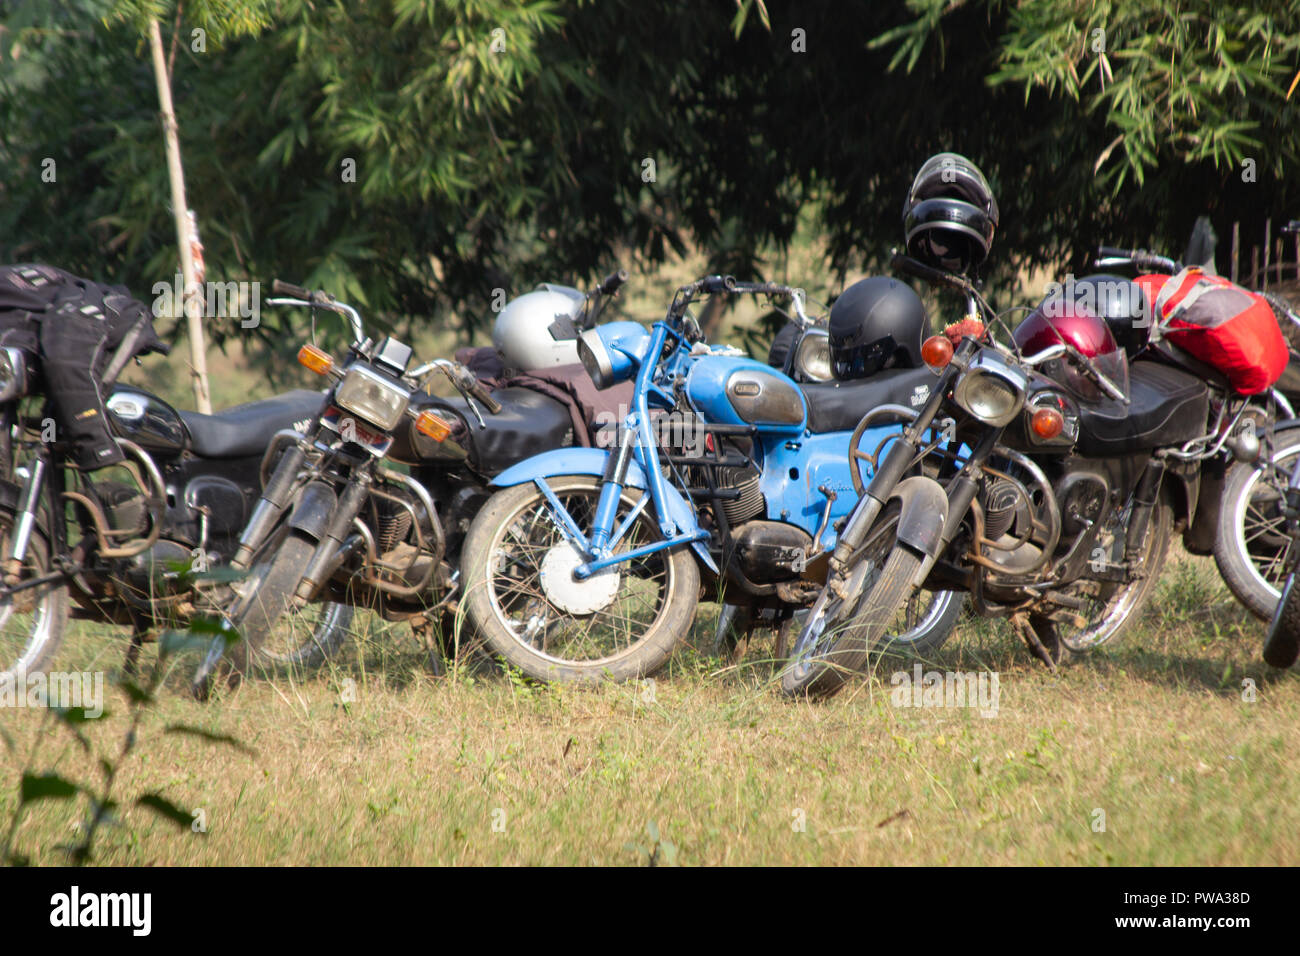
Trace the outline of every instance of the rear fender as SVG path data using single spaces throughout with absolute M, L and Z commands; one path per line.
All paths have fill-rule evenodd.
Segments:
M 565 475 L 587 475 L 600 478 L 605 475 L 611 452 L 606 450 L 591 448 L 562 448 L 542 453 L 515 465 L 498 474 L 490 483 L 491 487 L 502 488 Z M 663 485 L 665 514 L 659 517 L 672 523 L 678 534 L 692 534 L 700 530 L 694 509 L 676 488 L 665 481 Z M 649 488 L 644 468 L 633 458 L 629 461 L 624 486 L 644 490 Z M 699 560 L 715 574 L 718 570 L 705 542 L 695 541 L 692 546 Z

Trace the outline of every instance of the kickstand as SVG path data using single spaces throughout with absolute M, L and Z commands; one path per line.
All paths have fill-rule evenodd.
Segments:
M 1035 617 L 1025 614 L 1012 615 L 1011 621 L 1018 629 L 1033 655 L 1048 667 L 1052 672 L 1056 672 L 1063 653 L 1063 647 L 1060 642 L 1054 624 L 1047 618 Z
M 132 631 L 129 644 L 125 656 L 122 669 L 125 676 L 133 680 L 137 677 L 140 650 L 150 631 L 150 626 L 142 617 L 132 614 Z
M 425 651 L 427 668 L 434 677 L 442 677 L 446 675 L 447 671 L 446 661 L 441 642 L 435 631 L 432 620 L 427 614 L 419 614 L 409 619 L 413 635 Z

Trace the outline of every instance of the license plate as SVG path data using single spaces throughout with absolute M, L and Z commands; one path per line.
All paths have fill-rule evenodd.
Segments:
M 339 434 L 345 440 L 360 444 L 376 456 L 383 456 L 391 446 L 394 439 L 390 436 L 369 427 L 360 421 L 353 415 L 349 415 L 336 406 L 330 405 L 322 416 L 322 424 Z

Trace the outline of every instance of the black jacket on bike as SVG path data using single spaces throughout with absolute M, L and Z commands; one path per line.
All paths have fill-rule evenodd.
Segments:
M 0 345 L 20 348 L 36 360 L 54 415 L 57 439 L 72 462 L 82 469 L 92 470 L 122 462 L 123 455 L 111 435 L 104 405 L 105 393 L 130 358 L 151 351 L 166 352 L 170 349 L 159 340 L 148 308 L 123 287 L 97 283 L 45 264 L 0 265 Z

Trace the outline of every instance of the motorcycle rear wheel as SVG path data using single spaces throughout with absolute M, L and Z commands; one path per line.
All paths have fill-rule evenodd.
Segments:
M 1173 509 L 1167 494 L 1162 492 L 1160 499 L 1155 503 L 1144 541 L 1140 550 L 1142 575 L 1124 583 L 1087 581 L 1077 583 L 1095 586 L 1095 592 L 1084 595 L 1101 606 L 1083 627 L 1071 627 L 1068 622 L 1056 621 L 1055 627 L 1060 643 L 1074 653 L 1086 653 L 1112 640 L 1144 606 L 1158 580 L 1166 558 L 1172 537 Z M 1112 560 L 1122 559 L 1124 539 L 1118 537 L 1112 544 Z
M 1251 613 L 1265 621 L 1271 620 L 1277 607 L 1283 584 L 1293 563 L 1294 543 L 1280 509 L 1289 475 L 1300 453 L 1300 427 L 1275 431 L 1271 466 L 1234 463 L 1228 470 L 1213 550 L 1216 563 L 1228 588 Z

